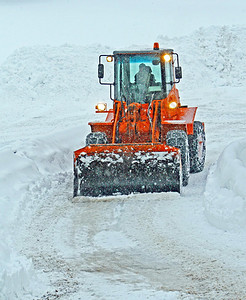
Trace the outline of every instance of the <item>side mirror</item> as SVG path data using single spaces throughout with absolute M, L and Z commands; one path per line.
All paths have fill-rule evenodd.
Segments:
M 180 79 L 182 78 L 182 68 L 180 67 L 175 67 L 175 78 L 179 80 Z
M 103 64 L 99 64 L 98 67 L 98 78 L 100 79 L 104 78 L 104 65 Z

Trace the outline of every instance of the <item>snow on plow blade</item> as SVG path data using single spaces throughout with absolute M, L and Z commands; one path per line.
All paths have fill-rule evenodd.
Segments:
M 108 144 L 103 145 L 90 145 L 74 152 L 74 196 L 92 196 L 94 197 L 106 195 L 138 193 L 157 192 L 180 192 L 181 182 L 181 164 L 180 153 L 178 149 L 161 144 Z

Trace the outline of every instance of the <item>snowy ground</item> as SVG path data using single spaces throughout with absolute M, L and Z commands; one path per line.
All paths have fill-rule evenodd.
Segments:
M 72 151 L 81 147 L 89 130 L 87 122 L 95 118 L 93 111 L 95 102 L 108 99 L 108 89 L 97 84 L 97 56 L 101 53 L 110 53 L 113 49 L 98 45 L 84 47 L 69 44 L 55 47 L 45 46 L 26 47 L 16 51 L 2 63 L 0 70 L 1 135 L 0 144 L 0 250 L 0 299 L 201 299 L 246 299 L 245 285 L 246 275 L 246 193 L 244 189 L 246 162 L 245 158 L 246 144 L 245 100 L 246 66 L 246 28 L 238 27 L 212 27 L 199 30 L 188 36 L 172 39 L 159 36 L 161 46 L 173 47 L 180 55 L 184 78 L 179 86 L 182 104 L 199 107 L 197 119 L 205 122 L 207 138 L 207 157 L 205 169 L 202 173 L 191 175 L 190 182 L 182 195 L 174 193 L 148 194 L 101 198 L 97 199 L 83 198 L 72 199 Z

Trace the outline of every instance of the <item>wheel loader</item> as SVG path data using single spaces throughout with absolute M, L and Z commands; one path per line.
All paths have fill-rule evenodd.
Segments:
M 113 107 L 108 110 L 106 103 L 101 102 L 96 105 L 96 113 L 106 113 L 105 122 L 89 122 L 92 131 L 86 136 L 86 146 L 74 152 L 74 196 L 90 196 L 95 197 L 107 195 L 138 193 L 163 192 L 181 192 L 181 188 L 188 184 L 189 174 L 203 171 L 205 160 L 205 138 L 204 123 L 195 120 L 197 107 L 190 107 L 181 104 L 178 90 L 176 86 L 182 77 L 182 70 L 179 64 L 179 56 L 171 49 L 159 49 L 159 43 L 154 43 L 153 49 L 141 51 L 115 51 L 110 55 L 99 55 L 98 73 L 99 83 L 110 86 L 110 97 L 113 101 Z M 107 82 L 105 78 L 105 67 L 111 65 L 114 73 L 112 82 Z

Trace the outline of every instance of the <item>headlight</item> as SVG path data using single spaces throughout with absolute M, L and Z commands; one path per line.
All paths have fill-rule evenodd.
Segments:
M 99 111 L 106 111 L 107 109 L 107 104 L 105 103 L 98 103 L 95 107 L 96 110 Z
M 171 59 L 171 55 L 167 54 L 165 54 L 164 53 L 163 58 L 165 61 L 165 62 L 169 62 Z
M 113 56 L 107 56 L 106 58 L 107 62 L 112 62 L 113 60 Z
M 177 108 L 178 105 L 177 102 L 174 101 L 169 103 L 169 107 L 170 109 L 174 109 Z

